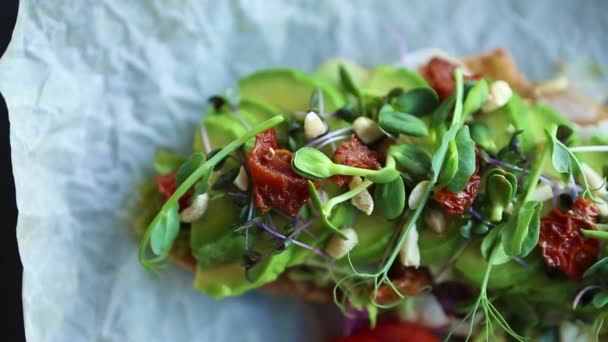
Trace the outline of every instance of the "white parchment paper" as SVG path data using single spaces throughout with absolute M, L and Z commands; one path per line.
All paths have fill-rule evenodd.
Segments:
M 192 125 L 200 120 L 208 97 L 234 85 L 238 77 L 263 67 L 289 66 L 311 71 L 326 58 L 343 55 L 366 65 L 399 60 L 399 41 L 404 41 L 406 50 L 436 46 L 460 55 L 502 46 L 507 47 L 531 79 L 549 76 L 555 63 L 580 57 L 604 64 L 608 61 L 608 3 L 604 1 L 330 1 L 72 0 L 22 0 L 13 41 L 0 63 L 0 89 L 7 100 L 11 125 L 11 143 L 19 213 L 17 235 L 24 269 L 23 298 L 28 341 L 316 341 L 327 335 L 324 325 L 339 330 L 333 321 L 319 318 L 318 313 L 332 310 L 258 292 L 217 303 L 192 289 L 192 274 L 170 267 L 160 280 L 151 280 L 136 261 L 136 242 L 130 234 L 128 206 L 133 203 L 135 186 L 152 173 L 152 154 L 157 147 L 171 147 L 187 153 L 192 134 Z

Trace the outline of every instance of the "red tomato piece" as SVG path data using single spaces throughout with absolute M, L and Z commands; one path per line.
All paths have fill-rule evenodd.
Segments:
M 565 213 L 553 208 L 541 221 L 541 230 L 538 245 L 542 251 L 544 260 L 549 266 L 559 268 L 567 276 L 576 281 L 580 281 L 584 272 L 594 263 L 598 256 L 600 244 L 599 240 L 584 238 L 581 233 L 581 229 L 595 229 L 594 219 L 599 215 L 597 207 L 591 202 L 579 196 L 570 209 Z
M 390 279 L 395 286 L 403 295 L 410 296 L 419 296 L 426 287 L 432 284 L 432 276 L 428 269 L 424 267 L 417 268 L 411 267 L 403 267 L 398 275 L 390 278 Z M 382 304 L 387 304 L 395 301 L 399 299 L 398 295 L 389 284 L 383 283 L 378 288 L 376 296 L 376 302 Z
M 427 80 L 430 83 L 431 87 L 435 89 L 441 100 L 442 100 L 450 96 L 455 91 L 454 71 L 458 65 L 453 64 L 446 60 L 434 56 L 426 65 L 421 68 L 421 73 Z M 464 76 L 464 80 L 472 80 L 481 78 L 481 75 L 474 75 L 470 76 Z
M 176 189 L 176 173 L 169 173 L 171 174 L 160 175 L 156 176 L 155 181 L 159 191 L 163 197 L 163 200 L 166 201 L 175 193 Z M 188 201 L 192 195 L 192 191 L 187 191 L 179 200 L 179 209 L 180 211 L 188 207 Z
M 332 159 L 335 163 L 359 168 L 372 169 L 376 170 L 381 168 L 377 151 L 372 150 L 358 140 L 358 138 L 353 134 L 349 140 L 341 143 L 333 154 Z M 340 175 L 332 176 L 332 180 L 336 185 L 341 186 L 350 181 L 351 177 Z
M 257 135 L 255 145 L 248 155 L 248 164 L 253 185 L 253 196 L 256 204 L 262 213 L 268 212 L 272 207 L 283 211 L 293 216 L 297 214 L 299 210 L 311 196 L 308 188 L 307 179 L 296 174 L 291 168 L 292 152 L 285 149 L 279 149 L 276 137 L 276 131 L 272 128 Z
M 473 203 L 478 193 L 481 180 L 478 174 L 473 174 L 469 179 L 465 189 L 457 193 L 452 192 L 446 187 L 434 193 L 434 199 L 445 211 L 448 215 L 462 215 Z
M 414 323 L 403 321 L 385 321 L 379 323 L 375 329 L 370 329 L 362 330 L 351 336 L 338 338 L 330 340 L 330 342 L 408 342 L 438 342 L 441 340 L 424 326 Z

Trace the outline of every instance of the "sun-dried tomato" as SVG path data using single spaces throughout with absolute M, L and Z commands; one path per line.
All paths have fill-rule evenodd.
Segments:
M 279 149 L 276 136 L 276 131 L 272 128 L 257 135 L 255 146 L 248 154 L 248 164 L 253 185 L 253 196 L 256 204 L 263 214 L 273 208 L 281 210 L 291 215 L 296 215 L 301 207 L 306 203 L 310 196 L 307 180 L 294 172 L 291 167 L 292 155 L 291 151 L 284 149 Z
M 591 202 L 582 198 L 578 197 L 569 211 L 563 212 L 557 209 L 552 209 L 541 221 L 541 227 L 538 245 L 542 251 L 545 262 L 551 267 L 558 267 L 565 275 L 574 280 L 579 281 L 583 273 L 596 261 L 599 251 L 599 240 L 582 237 L 581 229 L 595 229 L 595 219 L 599 213 L 597 207 Z
M 342 142 L 333 154 L 332 159 L 335 163 L 359 168 L 372 169 L 376 170 L 381 168 L 377 151 L 372 150 L 358 140 L 358 138 L 353 134 L 350 139 L 350 140 Z M 330 178 L 336 185 L 341 186 L 350 181 L 351 177 L 341 175 L 337 175 Z
M 399 274 L 390 278 L 391 281 L 401 294 L 407 296 L 418 296 L 424 291 L 426 287 L 432 284 L 432 277 L 430 271 L 425 267 L 416 268 L 412 267 L 401 267 Z M 387 304 L 395 301 L 399 299 L 399 296 L 388 283 L 383 283 L 378 288 L 375 299 L 378 304 Z
M 159 175 L 155 177 L 155 182 L 159 191 L 163 197 L 163 201 L 167 201 L 173 194 L 176 190 L 176 173 L 169 173 L 171 174 Z M 192 191 L 187 191 L 179 200 L 179 209 L 180 211 L 188 207 L 188 201 L 192 195 Z
M 432 87 L 436 90 L 439 97 L 442 100 L 450 96 L 455 91 L 454 71 L 457 66 L 444 59 L 436 57 L 433 57 L 425 66 L 421 67 L 421 74 L 425 77 Z M 464 76 L 464 80 L 473 80 L 481 78 L 481 75 L 476 74 L 474 75 L 468 75 Z
M 462 215 L 473 203 L 478 193 L 481 181 L 479 175 L 473 174 L 469 179 L 465 189 L 457 193 L 452 192 L 446 187 L 440 190 L 434 192 L 434 200 L 442 207 L 447 214 L 452 215 Z

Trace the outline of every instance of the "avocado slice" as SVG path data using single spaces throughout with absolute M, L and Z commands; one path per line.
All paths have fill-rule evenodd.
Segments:
M 293 248 L 291 247 L 281 253 L 271 257 L 261 264 L 255 267 L 261 267 L 256 280 L 250 281 L 246 278 L 245 271 L 242 265 L 238 263 L 233 263 L 219 266 L 209 270 L 203 270 L 197 266 L 194 283 L 194 287 L 213 298 L 218 299 L 230 296 L 237 296 L 245 292 L 259 287 L 264 284 L 271 282 L 277 279 L 280 274 L 283 273 L 293 253 Z
M 339 67 L 343 66 L 348 73 L 350 74 L 353 80 L 358 87 L 365 87 L 368 82 L 371 73 L 366 69 L 358 64 L 348 59 L 342 58 L 332 58 L 323 63 L 316 71 L 314 75 L 320 79 L 335 87 L 335 88 L 342 89 L 342 84 L 339 73 Z
M 219 197 L 209 201 L 209 205 L 205 215 L 198 220 L 192 223 L 191 227 L 190 244 L 191 250 L 196 251 L 202 244 L 207 244 L 219 238 L 237 223 L 238 212 L 234 204 L 226 197 Z
M 445 262 L 456 253 L 463 240 L 459 233 L 458 229 L 454 227 L 450 231 L 443 234 L 439 234 L 424 227 L 420 227 L 423 229 L 419 229 L 419 247 L 421 258 L 421 265 L 426 266 L 434 265 Z
M 350 254 L 351 260 L 355 263 L 371 263 L 379 261 L 382 257 L 397 229 L 397 220 L 390 221 L 386 219 L 380 214 L 374 213 L 368 216 L 362 213 L 359 213 L 353 228 L 357 233 L 359 244 L 353 248 Z
M 466 283 L 477 288 L 481 285 L 485 271 L 487 267 L 487 263 L 483 257 L 480 249 L 481 241 L 479 240 L 470 244 L 458 258 L 454 265 L 454 269 L 456 276 Z M 538 270 L 531 270 L 513 261 L 510 261 L 503 264 L 492 266 L 489 280 L 487 288 L 490 290 L 495 289 L 505 289 L 525 281 L 534 274 Z M 538 260 L 530 257 L 525 260 L 534 266 L 538 265 Z
M 310 101 L 313 94 L 317 89 L 323 92 L 324 98 L 324 106 L 325 112 L 332 112 L 338 109 L 344 105 L 345 99 L 339 91 L 325 81 L 315 77 L 292 69 L 284 68 L 270 69 L 257 72 L 246 77 L 240 80 L 238 84 L 239 93 L 242 98 L 251 100 L 275 107 L 282 111 L 293 112 L 304 112 L 310 110 Z
M 429 86 L 422 76 L 415 72 L 405 68 L 397 68 L 386 65 L 381 65 L 375 68 L 364 91 L 365 94 L 373 96 L 384 96 L 391 90 L 395 88 L 401 88 L 404 90 L 420 87 L 429 87 Z

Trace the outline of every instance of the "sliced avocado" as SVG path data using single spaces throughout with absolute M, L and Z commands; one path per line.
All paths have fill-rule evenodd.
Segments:
M 419 248 L 421 256 L 421 264 L 425 266 L 429 266 L 445 262 L 456 253 L 463 240 L 457 229 L 450 229 L 448 233 L 440 234 L 436 233 L 422 226 L 419 230 Z
M 236 224 L 238 215 L 237 209 L 233 203 L 226 197 L 221 197 L 210 200 L 206 213 L 198 220 L 192 223 L 191 227 L 190 244 L 191 250 L 196 251 L 202 244 L 207 244 L 219 238 Z
M 368 82 L 371 73 L 366 69 L 353 61 L 343 58 L 332 58 L 323 63 L 316 71 L 314 75 L 320 79 L 325 81 L 335 87 L 335 88 L 342 89 L 342 84 L 339 73 L 339 67 L 342 65 L 351 76 L 353 80 L 358 87 L 365 87 Z
M 406 90 L 418 87 L 427 87 L 429 86 L 422 76 L 415 72 L 405 68 L 398 68 L 386 65 L 382 65 L 375 68 L 365 89 L 365 93 L 374 96 L 384 96 L 391 90 L 395 88 L 400 88 Z
M 242 265 L 235 263 L 219 266 L 207 271 L 197 267 L 194 284 L 194 287 L 213 298 L 218 299 L 230 296 L 237 296 L 249 290 L 254 289 L 262 285 L 276 280 L 281 273 L 283 273 L 292 255 L 293 248 L 291 247 L 281 253 L 271 257 L 257 267 L 262 267 L 256 280 L 251 282 L 246 278 L 245 271 Z
M 282 68 L 284 69 L 269 69 L 257 72 L 246 77 L 240 80 L 238 85 L 241 98 L 246 99 L 250 99 L 264 104 L 276 107 L 280 110 L 290 112 L 304 112 L 310 110 L 310 101 L 313 94 L 317 89 L 322 90 L 324 97 L 324 107 L 326 112 L 333 112 L 344 105 L 345 99 L 339 91 L 326 82 L 314 77 L 292 69 Z
M 475 241 L 468 246 L 463 253 L 459 256 L 454 265 L 454 270 L 457 277 L 472 286 L 477 287 L 481 285 L 487 265 L 487 263 L 481 254 L 480 247 L 481 241 Z M 508 262 L 500 265 L 495 265 L 492 267 L 487 289 L 504 289 L 515 285 L 524 281 L 533 275 L 538 270 L 531 270 L 513 261 Z M 526 260 L 534 265 L 538 264 L 537 260 L 530 261 L 528 257 Z
M 359 212 L 353 228 L 357 233 L 359 244 L 352 249 L 350 253 L 351 260 L 356 263 L 371 263 L 380 261 L 392 238 L 397 228 L 397 220 L 390 221 L 385 219 L 382 215 L 375 213 L 369 216 Z

